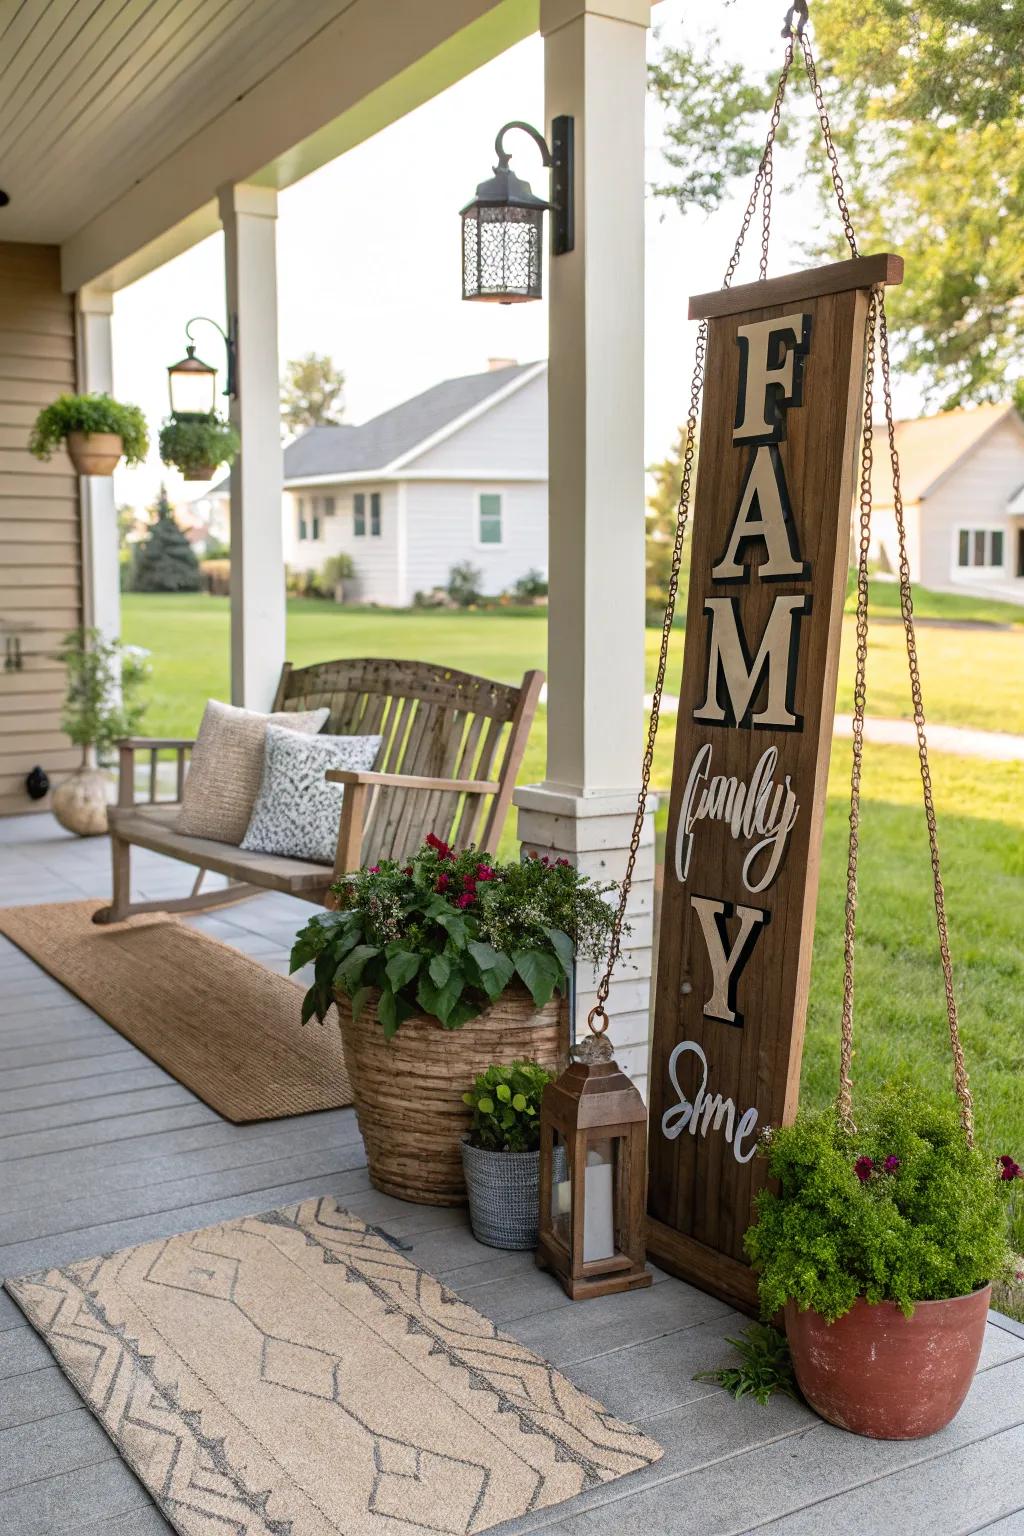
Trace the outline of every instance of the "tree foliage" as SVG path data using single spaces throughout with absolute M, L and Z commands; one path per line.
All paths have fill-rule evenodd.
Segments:
M 287 428 L 294 433 L 316 426 L 341 424 L 344 412 L 342 397 L 346 378 L 334 364 L 330 356 L 311 352 L 287 364 L 281 392 L 282 418 Z
M 918 375 L 927 400 L 943 408 L 1005 397 L 1024 373 L 1020 355 L 1024 331 L 1024 245 L 1018 235 L 1024 216 L 1024 0 L 816 0 L 813 15 L 815 50 L 862 250 L 893 249 L 907 255 L 906 282 L 888 293 L 887 307 L 904 368 Z M 708 207 L 701 182 L 753 170 L 765 123 L 754 123 L 750 112 L 758 89 L 726 62 L 685 47 L 665 51 L 651 85 L 669 113 L 681 167 L 673 181 L 655 190 L 688 206 Z M 825 232 L 812 243 L 811 256 L 832 258 L 846 251 Z M 822 230 L 836 230 L 832 188 L 823 174 L 815 179 L 829 213 Z M 804 111 L 800 131 L 818 136 L 817 118 Z M 800 61 L 796 64 L 786 120 L 792 123 Z M 689 118 L 706 112 L 710 143 Z
M 198 592 L 201 585 L 198 560 L 185 535 L 175 520 L 165 487 L 162 483 L 154 509 L 155 519 L 148 537 L 138 550 L 132 579 L 133 590 L 141 592 Z
M 679 430 L 676 441 L 670 454 L 650 470 L 655 485 L 647 501 L 645 597 L 648 623 L 661 623 L 667 601 L 675 537 L 686 430 L 684 425 Z M 692 518 L 683 552 L 679 585 L 680 599 L 677 605 L 677 618 L 685 618 L 686 595 L 688 591 Z

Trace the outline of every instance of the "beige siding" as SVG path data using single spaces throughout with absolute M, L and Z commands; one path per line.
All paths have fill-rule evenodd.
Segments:
M 81 581 L 78 482 L 63 451 L 45 465 L 30 457 L 25 443 L 38 408 L 75 385 L 73 306 L 60 289 L 58 252 L 55 247 L 0 243 L 0 628 L 20 634 L 23 663 L 21 672 L 0 671 L 0 816 L 45 808 L 46 802 L 30 802 L 24 790 L 25 776 L 37 762 L 56 780 L 78 763 L 80 754 L 59 731 L 64 679 L 52 655 L 67 630 L 81 621 Z

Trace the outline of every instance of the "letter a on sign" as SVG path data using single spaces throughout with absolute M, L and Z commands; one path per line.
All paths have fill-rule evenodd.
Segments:
M 667 847 L 685 846 L 685 860 L 667 859 L 662 904 L 650 1088 L 648 1248 L 658 1263 L 745 1308 L 756 1306 L 756 1287 L 742 1244 L 766 1170 L 753 1150 L 761 1129 L 789 1121 L 796 1111 L 814 923 L 819 858 L 862 402 L 865 319 L 872 285 L 902 280 L 902 262 L 877 255 L 692 299 L 690 317 L 709 320 L 706 372 L 692 528 L 691 570 Z M 778 834 L 781 785 L 789 808 L 777 861 L 752 901 L 743 873 L 752 850 Z

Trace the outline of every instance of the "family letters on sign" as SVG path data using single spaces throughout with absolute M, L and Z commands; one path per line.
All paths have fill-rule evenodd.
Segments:
M 708 352 L 693 530 L 690 586 L 662 907 L 651 1085 L 649 1247 L 658 1262 L 745 1305 L 756 1296 L 742 1244 L 764 1165 L 754 1155 L 760 1130 L 795 1113 L 810 961 L 818 861 L 846 571 L 868 286 L 862 261 L 692 301 L 691 316 L 708 316 Z

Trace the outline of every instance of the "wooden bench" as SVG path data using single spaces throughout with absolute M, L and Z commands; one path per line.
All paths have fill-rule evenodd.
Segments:
M 109 811 L 113 872 L 113 903 L 95 914 L 96 922 L 113 922 L 146 911 L 190 911 L 232 902 L 264 890 L 278 891 L 319 904 L 329 904 L 329 885 L 365 864 L 412 854 L 429 833 L 461 847 L 475 841 L 484 852 L 496 853 L 543 682 L 543 672 L 528 671 L 519 687 L 424 662 L 382 659 L 338 660 L 300 668 L 284 665 L 272 710 L 306 711 L 327 706 L 330 712 L 324 731 L 336 735 L 381 735 L 383 740 L 372 772 L 329 771 L 328 779 L 346 785 L 334 867 L 275 855 L 245 852 L 234 845 L 180 834 L 175 827 L 192 741 L 178 738 L 133 738 L 120 743 L 119 802 Z M 131 902 L 130 854 L 134 845 L 195 865 L 199 871 L 191 895 L 179 899 Z M 158 795 L 158 757 L 167 749 L 176 753 L 176 799 L 162 802 Z M 148 800 L 136 801 L 137 757 L 149 753 Z M 222 874 L 231 882 L 226 888 L 203 892 L 200 887 L 207 870 Z

